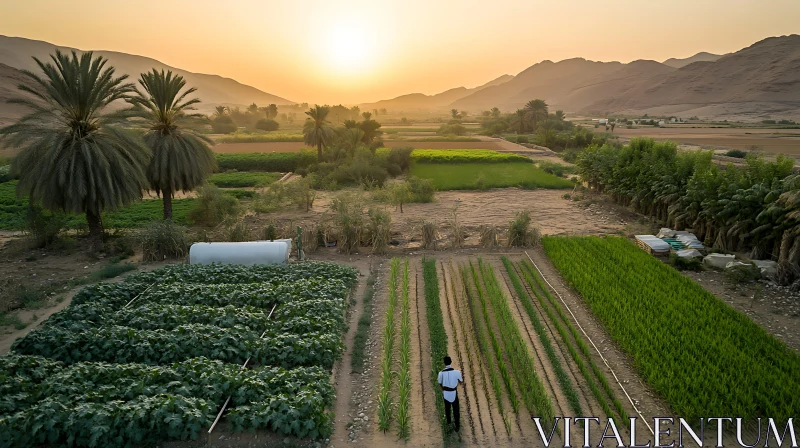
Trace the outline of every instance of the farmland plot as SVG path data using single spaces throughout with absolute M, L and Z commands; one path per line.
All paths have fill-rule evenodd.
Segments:
M 423 312 L 427 328 L 422 327 L 413 339 L 426 332 L 430 340 L 420 359 L 411 357 L 412 367 L 427 360 L 421 382 L 412 382 L 412 390 L 421 388 L 422 400 L 412 400 L 412 406 L 422 406 L 410 415 L 408 443 L 437 444 L 436 435 L 468 445 L 487 446 L 539 445 L 541 441 L 531 416 L 541 417 L 548 432 L 556 416 L 582 416 L 613 417 L 617 422 L 635 413 L 616 383 L 611 382 L 607 368 L 601 363 L 531 264 L 517 255 L 514 259 L 490 257 L 439 260 L 423 259 L 422 267 L 425 307 L 417 309 Z M 461 426 L 459 434 L 445 423 L 442 394 L 436 382 L 436 375 L 443 368 L 442 357 L 446 354 L 452 357 L 454 366 L 462 371 L 466 383 L 457 389 L 461 412 Z M 401 341 L 399 318 L 404 290 L 402 262 L 390 274 L 398 279 L 389 283 L 391 291 L 387 294 L 393 320 L 386 319 L 384 329 L 394 328 L 398 331 L 391 341 Z M 391 444 L 406 436 L 395 426 L 390 425 L 386 434 L 376 431 L 373 443 Z M 401 372 L 402 356 L 395 356 L 383 370 Z M 571 442 L 583 440 L 583 428 L 576 424 L 570 428 Z M 563 439 L 563 426 L 555 436 L 559 444 Z M 430 424 L 428 432 L 420 430 Z M 391 409 L 401 409 L 396 403 Z
M 0 359 L 0 446 L 29 446 L 66 443 L 81 446 L 114 446 L 147 444 L 166 439 L 193 439 L 210 426 L 224 402 L 229 405 L 221 420 L 235 430 L 269 429 L 281 434 L 315 438 L 330 435 L 332 425 L 330 409 L 334 395 L 329 370 L 343 349 L 341 335 L 345 325 L 345 299 L 356 278 L 354 269 L 323 263 L 310 263 L 296 266 L 264 266 L 249 268 L 234 266 L 174 266 L 132 276 L 124 283 L 91 285 L 77 294 L 69 307 L 14 344 L 11 355 Z

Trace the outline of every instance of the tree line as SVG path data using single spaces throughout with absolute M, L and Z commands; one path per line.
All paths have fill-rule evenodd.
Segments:
M 800 176 L 793 173 L 794 160 L 780 155 L 774 162 L 766 161 L 761 156 L 749 155 L 742 165 L 729 164 L 722 167 L 712 161 L 713 151 L 678 151 L 677 144 L 638 138 L 623 147 L 610 145 L 592 146 L 578 156 L 577 163 L 581 176 L 592 189 L 609 194 L 617 203 L 632 207 L 638 212 L 651 216 L 677 230 L 691 228 L 706 246 L 725 251 L 750 250 L 751 259 L 774 259 L 778 261 L 777 281 L 787 285 L 800 278 Z

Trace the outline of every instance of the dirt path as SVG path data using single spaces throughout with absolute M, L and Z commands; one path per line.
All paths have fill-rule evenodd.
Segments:
M 347 325 L 348 330 L 344 338 L 344 342 L 346 349 L 343 355 L 334 365 L 331 378 L 336 391 L 336 399 L 333 409 L 335 417 L 334 428 L 334 436 L 339 442 L 343 443 L 347 441 L 349 427 L 362 410 L 354 394 L 359 382 L 357 376 L 351 373 L 351 367 L 353 344 L 358 325 L 358 320 L 364 310 L 363 296 L 366 289 L 366 279 L 370 272 L 359 269 L 360 276 L 357 288 L 352 292 L 351 301 L 356 303 L 349 308 L 347 315 L 348 320 Z

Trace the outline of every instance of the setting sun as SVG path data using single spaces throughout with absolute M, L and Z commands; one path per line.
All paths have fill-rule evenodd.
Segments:
M 369 37 L 359 32 L 357 28 L 345 25 L 339 25 L 333 29 L 330 36 L 329 51 L 329 55 L 332 65 L 339 71 L 350 73 L 355 70 L 359 69 L 363 69 L 370 55 L 369 46 Z

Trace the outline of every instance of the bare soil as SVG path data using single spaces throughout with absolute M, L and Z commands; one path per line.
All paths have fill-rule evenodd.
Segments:
M 617 126 L 613 134 L 626 138 L 639 137 L 647 137 L 659 140 L 666 140 L 706 147 L 725 149 L 749 149 L 753 146 L 759 147 L 766 153 L 775 154 L 800 155 L 800 129 L 729 128 L 716 128 L 700 127 L 696 128 L 680 127 L 668 127 L 660 128 L 648 127 L 629 129 Z

